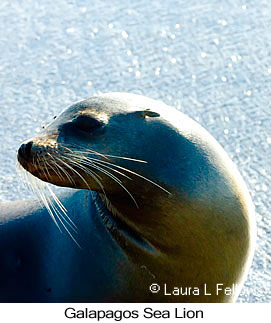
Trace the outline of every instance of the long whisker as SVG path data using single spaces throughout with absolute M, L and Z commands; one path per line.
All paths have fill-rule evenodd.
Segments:
M 46 177 L 49 182 L 50 174 L 48 170 L 46 160 L 44 156 L 43 155 L 42 161 L 44 165 L 44 167 L 48 176 L 46 176 Z M 39 160 L 39 157 L 38 158 Z
M 109 163 L 113 166 L 117 168 L 121 169 L 137 176 L 147 181 L 156 186 L 168 194 L 171 195 L 171 193 L 167 190 L 158 184 L 142 175 L 139 174 L 135 172 L 121 166 L 115 164 Z M 108 164 L 107 163 L 109 162 L 102 161 L 98 161 L 104 163 Z
M 49 185 L 47 183 L 45 184 L 49 192 L 53 198 L 55 202 L 59 208 L 61 212 L 58 213 L 63 219 L 73 230 L 77 232 L 77 228 L 76 226 L 70 218 L 68 217 L 66 208 L 64 206 L 57 197 L 51 189 Z M 45 158 L 43 156 L 43 163 L 44 167 L 47 171 L 47 172 L 50 177 L 47 166 L 47 162 Z M 56 213 L 58 211 L 57 209 L 53 207 Z M 65 217 L 66 215 L 66 219 Z M 48 177 L 47 178 L 48 180 Z
M 66 157 L 67 160 L 73 163 L 75 163 L 75 167 L 76 165 L 79 169 L 80 168 L 86 172 L 90 174 L 90 175 L 98 184 L 102 190 L 104 195 L 105 195 L 106 199 L 107 199 L 106 193 L 104 187 L 101 182 L 101 177 L 92 170 L 89 169 L 74 161 L 73 159 L 69 158 Z M 63 155 L 62 157 L 64 157 Z
M 65 162 L 64 163 L 63 159 L 56 157 L 57 160 L 70 169 L 75 173 L 81 178 L 88 188 L 90 191 L 90 189 L 89 185 L 85 179 L 85 178 L 82 177 L 80 173 L 75 170 L 75 169 Z
M 49 199 L 48 200 L 48 201 L 53 210 L 54 210 L 55 214 L 62 225 L 68 234 L 71 238 L 81 250 L 81 247 L 77 241 L 73 236 L 65 224 L 62 220 L 62 219 L 66 221 L 67 224 L 67 220 L 64 219 L 66 218 L 63 218 L 59 210 L 54 206 L 53 202 Z M 73 230 L 75 230 L 77 233 L 77 229 L 76 231 L 72 226 Z M 47 188 L 49 188 L 48 186 L 47 184 Z M 69 225 L 71 226 L 70 223 Z
M 63 167 L 57 163 L 55 158 L 49 153 L 48 154 L 51 158 L 51 162 L 63 172 L 63 173 L 67 178 L 69 182 L 75 185 L 75 183 L 73 179 Z
M 48 184 L 47 183 L 47 188 L 54 200 L 57 205 L 62 212 L 60 215 L 67 224 L 77 233 L 78 233 L 78 231 L 77 227 L 74 223 L 70 218 L 67 213 L 67 209 L 65 207 L 52 190 Z
M 128 190 L 117 177 L 110 173 L 100 167 L 96 165 L 96 166 L 92 164 L 92 165 L 89 166 L 93 166 L 91 167 L 95 168 L 103 173 L 114 180 L 116 182 L 127 192 L 134 202 L 138 209 L 138 205 L 134 197 L 133 196 Z M 80 167 L 80 163 L 79 165 L 78 162 L 72 162 L 79 167 Z M 65 156 L 61 156 L 64 158 L 65 158 Z
M 142 175 L 139 174 L 135 172 L 121 166 L 111 163 L 105 161 L 90 157 L 86 157 L 90 162 L 97 163 L 107 164 L 117 168 L 120 169 L 121 169 L 137 176 L 147 181 L 156 186 L 170 195 L 172 194 L 164 188 L 158 184 L 147 178 Z
M 76 161 L 76 166 L 82 169 L 88 173 L 89 173 L 91 177 L 95 180 L 101 189 L 104 195 L 106 200 L 108 201 L 108 199 L 103 185 L 101 181 L 102 180 L 100 176 L 97 174 L 96 173 L 94 170 L 90 170 L 90 169 L 85 167 L 80 164 L 79 165 Z M 74 162 L 71 158 L 67 159 L 72 162 Z
M 70 149 L 69 148 L 69 152 L 71 150 L 73 151 L 71 152 L 83 154 L 87 154 L 89 155 L 90 153 L 96 155 L 101 155 L 102 157 L 109 157 L 116 158 L 133 161 L 136 162 L 144 163 L 148 163 L 148 162 L 143 160 L 131 158 L 129 157 L 119 156 L 108 154 L 102 154 L 93 150 L 87 149 L 84 146 L 76 144 L 68 144 L 62 145 L 64 144 L 58 144 L 62 147 L 68 149 L 66 146 L 75 147 L 83 148 L 85 150 L 83 151 L 78 151 Z M 107 159 L 109 158 L 105 158 Z
M 107 156 L 103 154 L 90 149 L 88 149 L 84 147 L 84 149 L 93 154 L 98 155 L 106 159 L 109 159 L 106 157 Z M 70 144 L 62 145 L 64 144 L 60 144 L 63 148 L 73 152 L 73 150 L 72 150 L 67 147 L 66 146 Z M 82 147 L 83 149 L 83 146 L 73 144 L 69 146 L 75 146 Z
M 79 163 L 77 163 L 75 159 L 70 157 L 66 155 L 64 156 L 63 154 L 62 158 L 64 158 L 69 162 L 74 162 L 72 163 L 76 162 L 76 166 L 77 166 L 88 173 L 92 176 L 93 173 L 92 173 L 90 169 L 86 167 Z M 101 180 L 103 179 L 98 175 L 96 174 L 97 177 Z
M 85 156 L 83 156 L 73 155 L 73 157 L 79 160 L 81 161 L 79 162 L 82 162 L 87 165 L 95 167 L 94 166 L 96 165 L 92 162 L 90 163 Z M 99 164 L 101 166 L 111 170 L 112 171 L 116 172 L 117 173 L 122 176 L 126 177 L 127 179 L 132 180 L 132 178 L 121 172 L 107 165 L 102 165 L 98 163 L 96 164 Z
M 46 174 L 45 169 L 43 166 L 42 168 L 40 163 L 41 161 L 39 155 L 37 155 L 37 160 L 36 158 L 37 164 L 39 169 L 42 169 L 43 173 L 47 180 L 49 180 L 48 176 Z
M 35 194 L 39 197 L 38 201 L 40 202 L 42 201 L 47 210 L 60 232 L 63 233 L 56 219 L 57 218 L 58 220 L 78 247 L 82 248 L 73 236 L 63 221 L 67 223 L 75 233 L 78 233 L 77 228 L 73 221 L 68 217 L 66 208 L 64 206 L 56 196 L 47 183 L 41 181 L 26 171 L 24 173 L 25 179 L 30 188 L 33 192 Z M 56 204 L 56 206 L 54 204 L 47 195 L 45 188 L 47 189 L 53 198 Z M 40 165 L 41 160 L 40 159 L 36 161 L 40 168 Z M 44 167 L 47 160 L 43 160 Z M 59 209 L 57 209 L 57 205 Z
M 38 179 L 37 181 L 34 177 L 33 179 L 34 181 L 31 183 L 35 185 L 33 186 L 35 193 L 36 191 L 43 202 L 51 217 L 55 223 L 58 228 L 61 233 L 62 231 L 52 211 L 50 206 L 51 206 L 47 199 L 45 194 L 41 190 L 41 186 L 39 184 Z M 34 182 L 35 181 L 35 184 Z
M 37 192 L 35 192 L 33 187 L 30 183 L 30 177 L 29 179 L 30 174 L 21 166 L 19 162 L 17 162 L 16 169 L 18 174 L 22 181 L 29 190 L 35 195 L 37 195 Z M 44 205 L 42 203 L 39 197 L 38 201 L 41 207 Z
M 53 198 L 55 202 L 59 208 L 61 212 L 59 212 L 59 214 L 68 225 L 77 233 L 77 228 L 73 221 L 71 220 L 67 214 L 67 211 L 63 204 L 60 201 L 51 189 L 49 185 L 46 182 L 46 186 L 49 192 Z M 43 156 L 43 163 L 45 167 L 45 170 L 46 168 L 49 175 L 47 164 L 50 166 L 47 162 L 45 158 Z M 52 168 L 53 170 L 53 167 Z
M 49 163 L 48 162 L 47 160 L 46 162 L 47 166 L 51 168 L 56 175 L 57 176 L 61 179 L 64 180 L 64 178 L 62 174 L 61 173 L 57 168 L 58 164 L 57 166 L 54 160 L 49 161 L 52 162 L 54 165 L 54 166 Z

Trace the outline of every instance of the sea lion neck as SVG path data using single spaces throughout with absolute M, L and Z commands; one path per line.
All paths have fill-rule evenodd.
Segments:
M 127 217 L 120 213 L 103 194 L 91 191 L 91 196 L 96 210 L 95 214 L 101 219 L 105 227 L 116 243 L 120 247 L 125 250 L 130 247 L 142 250 L 149 254 L 157 253 L 157 251 L 141 234 L 137 229 L 131 222 L 127 221 Z
M 100 193 L 98 194 L 100 202 L 99 206 L 101 209 L 101 202 L 102 204 L 102 210 L 108 212 L 109 217 L 120 221 L 132 232 L 141 237 L 146 243 L 157 251 L 162 252 L 168 249 L 168 245 L 176 246 L 176 239 L 167 236 L 165 240 L 158 235 L 157 232 L 173 232 L 172 223 L 176 221 L 176 234 L 182 234 L 179 227 L 178 223 L 186 220 L 181 217 L 177 214 L 184 208 L 178 201 L 178 197 L 173 194 L 167 194 L 164 192 L 157 192 L 154 190 L 152 195 L 144 198 L 135 197 L 137 205 L 130 200 L 116 195 L 109 195 L 106 197 Z M 140 243 L 142 245 L 141 240 Z

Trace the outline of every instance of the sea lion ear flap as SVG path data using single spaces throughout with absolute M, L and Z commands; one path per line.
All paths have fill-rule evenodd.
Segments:
M 156 112 L 154 112 L 148 109 L 142 111 L 138 111 L 135 113 L 139 116 L 144 117 L 142 118 L 151 117 L 160 117 L 160 114 Z

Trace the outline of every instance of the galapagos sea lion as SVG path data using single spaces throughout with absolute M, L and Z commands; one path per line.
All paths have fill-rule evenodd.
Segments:
M 198 124 L 182 113 L 160 102 L 138 95 L 122 93 L 111 93 L 96 96 L 79 102 L 66 109 L 38 135 L 22 144 L 18 152 L 19 163 L 30 173 L 44 182 L 77 189 L 56 201 L 55 206 L 43 196 L 43 190 L 39 192 L 51 214 L 50 219 L 46 208 L 33 201 L 6 203 L 1 205 L 0 248 L 0 301 L 67 302 L 228 302 L 235 301 L 246 277 L 252 259 L 255 237 L 255 224 L 253 204 L 242 178 L 226 153 L 213 137 Z

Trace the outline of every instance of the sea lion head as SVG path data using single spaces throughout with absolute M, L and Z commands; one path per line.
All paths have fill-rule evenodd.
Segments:
M 129 98 L 120 99 L 116 94 L 111 94 L 90 98 L 74 104 L 67 108 L 46 127 L 41 133 L 22 144 L 18 152 L 18 162 L 33 175 L 44 181 L 60 186 L 82 189 L 89 189 L 110 195 L 117 194 L 123 198 L 135 201 L 136 197 L 150 194 L 150 191 L 160 191 L 166 194 L 170 193 L 167 187 L 171 185 L 168 173 L 173 171 L 168 162 L 168 158 L 176 158 L 168 152 L 169 145 L 174 145 L 178 131 L 170 126 L 167 120 L 162 117 L 157 106 L 150 98 L 148 103 L 138 101 L 139 96 L 133 95 Z M 161 102 L 160 111 L 163 106 Z
M 192 201 L 194 208 L 198 201 L 202 207 L 221 207 L 234 195 L 242 199 L 244 188 L 243 182 L 236 168 L 222 148 L 211 135 L 198 124 L 180 112 L 158 101 L 134 94 L 112 93 L 96 96 L 76 103 L 67 108 L 46 127 L 40 134 L 23 143 L 18 152 L 19 163 L 30 173 L 44 181 L 60 186 L 82 189 L 88 189 L 127 200 L 131 201 L 137 199 L 157 203 L 156 198 L 175 198 L 179 201 Z

